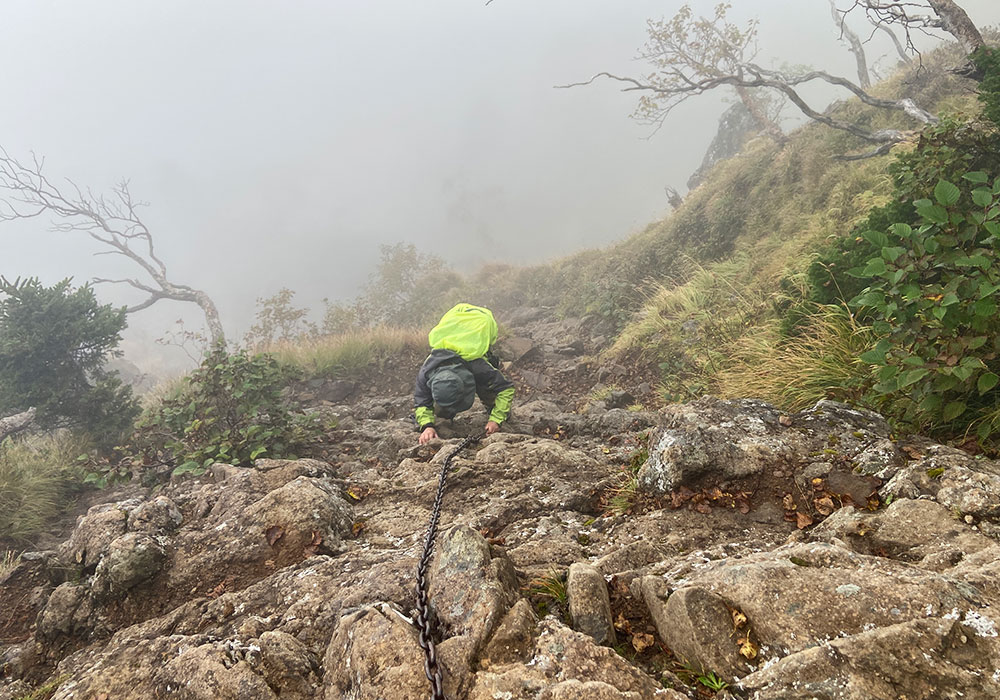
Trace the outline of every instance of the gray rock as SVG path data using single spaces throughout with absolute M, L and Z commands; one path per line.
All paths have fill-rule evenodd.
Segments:
M 329 700 L 341 700 L 346 697 L 355 700 L 381 700 L 388 698 L 403 700 L 427 700 L 429 687 L 423 668 L 423 652 L 418 644 L 415 630 L 387 605 L 367 607 L 345 616 L 338 622 L 326 651 L 324 662 L 324 699 Z
M 432 605 L 445 637 L 467 635 L 474 639 L 478 650 L 491 635 L 507 610 L 518 599 L 518 585 L 513 567 L 506 557 L 493 555 L 488 544 L 480 533 L 467 526 L 457 526 L 443 534 L 439 540 L 437 553 L 431 567 L 429 591 Z
M 529 654 L 534 643 L 537 621 L 530 604 L 526 599 L 520 599 L 505 615 L 484 650 L 481 661 L 483 668 L 519 662 L 526 662 L 529 658 Z
M 319 677 L 320 669 L 319 660 L 307 646 L 293 636 L 281 631 L 267 631 L 260 635 L 259 644 L 261 652 L 262 666 L 261 672 L 270 687 L 276 690 L 279 697 L 283 700 L 311 700 L 315 698 L 320 685 Z
M 936 700 L 940 698 L 962 698 L 966 700 L 985 700 L 1000 697 L 1000 685 L 995 674 L 983 673 L 978 668 L 1000 668 L 1000 651 L 996 637 L 980 636 L 976 631 L 953 620 L 930 618 L 909 621 L 825 642 L 778 660 L 766 668 L 743 678 L 737 686 L 752 700 L 822 698 L 826 700 Z
M 930 495 L 942 505 L 959 513 L 971 515 L 976 519 L 986 519 L 1000 521 L 1000 463 L 992 460 L 978 459 L 957 450 L 940 450 L 932 449 L 923 457 L 898 472 L 880 491 L 885 496 L 891 495 L 898 498 L 916 498 L 922 495 Z
M 567 592 L 570 615 L 574 629 L 588 635 L 599 644 L 614 645 L 617 641 L 611 615 L 611 610 L 606 582 L 600 572 L 591 565 L 577 562 L 570 566 L 567 581 Z
M 130 532 L 115 539 L 110 545 L 106 554 L 97 567 L 92 585 L 93 589 L 98 595 L 115 597 L 123 595 L 130 589 L 152 578 L 161 570 L 166 557 L 163 546 L 152 537 L 144 533 Z
M 127 520 L 127 530 L 134 532 L 142 532 L 152 535 L 175 530 L 183 521 L 183 517 L 175 503 L 165 496 L 160 495 L 149 501 L 144 502 L 129 512 Z
M 745 675 L 747 667 L 739 653 L 734 628 L 734 622 L 729 609 L 722 598 L 701 587 L 686 587 L 673 592 L 664 603 L 657 595 L 649 596 L 646 602 L 660 637 L 679 659 L 692 664 L 697 669 L 704 672 L 713 672 L 726 679 Z

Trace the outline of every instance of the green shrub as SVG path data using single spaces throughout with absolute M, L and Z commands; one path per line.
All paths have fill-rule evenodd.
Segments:
M 832 244 L 820 252 L 808 271 L 810 287 L 809 301 L 815 304 L 841 304 L 855 297 L 868 284 L 863 278 L 847 275 L 847 271 L 860 265 L 878 253 L 862 234 L 867 231 L 887 231 L 891 225 L 898 223 L 915 224 L 919 218 L 913 206 L 915 200 L 933 197 L 933 189 L 940 180 L 959 181 L 963 174 L 972 171 L 1000 174 L 1000 131 L 987 124 L 954 118 L 948 118 L 922 131 L 916 149 L 898 154 L 889 167 L 895 185 L 892 201 L 872 210 L 864 222 L 848 235 L 838 236 Z M 789 328 L 793 328 L 801 310 L 792 309 Z
M 872 230 L 862 235 L 877 254 L 847 273 L 868 282 L 868 286 L 850 302 L 853 307 L 868 310 L 878 343 L 861 358 L 878 368 L 875 392 L 885 399 L 895 417 L 936 430 L 959 431 L 977 414 L 996 408 L 998 396 L 994 389 L 1000 381 L 1000 319 L 997 314 L 997 293 L 1000 289 L 1000 268 L 995 262 L 1000 245 L 1000 176 L 992 180 L 985 172 L 978 171 L 965 174 L 963 187 L 942 179 L 935 185 L 932 198 L 917 199 L 913 204 L 919 219 L 916 229 L 905 222 L 892 225 L 887 232 Z M 980 438 L 989 437 L 991 423 L 980 422 Z
M 983 116 L 1000 126 L 1000 48 L 983 46 L 979 48 L 972 56 L 972 60 L 983 76 L 980 82 L 979 91 L 979 99 L 983 105 Z
M 170 462 L 176 464 L 174 474 L 200 474 L 214 462 L 250 465 L 259 457 L 280 458 L 290 457 L 314 439 L 319 429 L 307 417 L 294 415 L 282 398 L 282 391 L 296 373 L 266 353 L 253 355 L 244 350 L 231 355 L 219 347 L 210 353 L 199 367 L 184 379 L 176 392 L 145 412 L 139 422 L 137 434 L 138 445 L 146 452 L 163 453 Z
M 138 410 L 130 387 L 123 385 L 118 376 L 102 369 L 108 358 L 113 356 L 126 324 L 124 309 L 99 304 L 90 286 L 73 289 L 68 279 L 46 288 L 36 279 L 9 281 L 0 277 L 0 415 L 11 414 L 33 406 L 37 409 L 36 423 L 45 428 L 66 427 L 81 428 L 89 432 L 102 447 L 111 446 L 130 429 Z

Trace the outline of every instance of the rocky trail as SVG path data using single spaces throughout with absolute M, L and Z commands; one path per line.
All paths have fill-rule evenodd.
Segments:
M 526 309 L 513 318 L 502 356 L 519 389 L 513 417 L 502 431 L 457 456 L 449 481 L 430 579 L 431 602 L 443 639 L 438 646 L 448 696 L 456 700 L 638 700 L 642 698 L 919 699 L 1000 697 L 1000 543 L 1000 464 L 924 440 L 896 441 L 881 416 L 829 402 L 790 416 L 758 401 L 701 401 L 657 407 L 650 374 L 635 368 L 599 366 L 592 358 L 604 342 L 593 327 L 545 320 L 545 311 Z M 218 464 L 203 476 L 107 490 L 57 548 L 28 554 L 0 582 L 0 700 L 49 697 L 61 700 L 109 700 L 118 698 L 405 700 L 429 696 L 413 616 L 415 571 L 443 459 L 461 438 L 481 429 L 486 417 L 479 406 L 440 430 L 443 440 L 419 448 L 410 419 L 412 378 L 419 358 L 400 358 L 364 378 L 306 383 L 295 394 L 304 405 L 338 419 L 316 459 L 260 460 L 253 469 Z

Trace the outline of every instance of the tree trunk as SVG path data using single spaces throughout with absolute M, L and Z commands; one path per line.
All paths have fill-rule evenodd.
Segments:
M 965 11 L 953 0 L 927 0 L 929 4 L 942 21 L 942 28 L 954 36 L 968 55 L 985 44 L 981 33 Z
M 750 89 L 740 86 L 734 86 L 739 97 L 761 130 L 769 135 L 779 144 L 784 144 L 787 139 L 779 127 L 765 112 L 761 107 L 759 101 L 754 98 Z
M 11 435 L 21 431 L 30 426 L 34 419 L 35 415 L 35 409 L 31 408 L 26 411 L 4 418 L 0 418 L 0 441 Z

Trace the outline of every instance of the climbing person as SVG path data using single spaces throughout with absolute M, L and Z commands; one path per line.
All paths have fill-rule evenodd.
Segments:
M 459 303 L 447 312 L 430 332 L 428 338 L 431 352 L 417 374 L 414 394 L 415 418 L 420 434 L 418 442 L 422 445 L 438 437 L 435 422 L 438 418 L 449 419 L 471 407 L 477 394 L 489 414 L 485 428 L 486 434 L 494 434 L 509 415 L 514 393 L 514 385 L 496 368 L 497 362 L 490 350 L 498 335 L 497 324 L 490 310 L 465 303 Z

